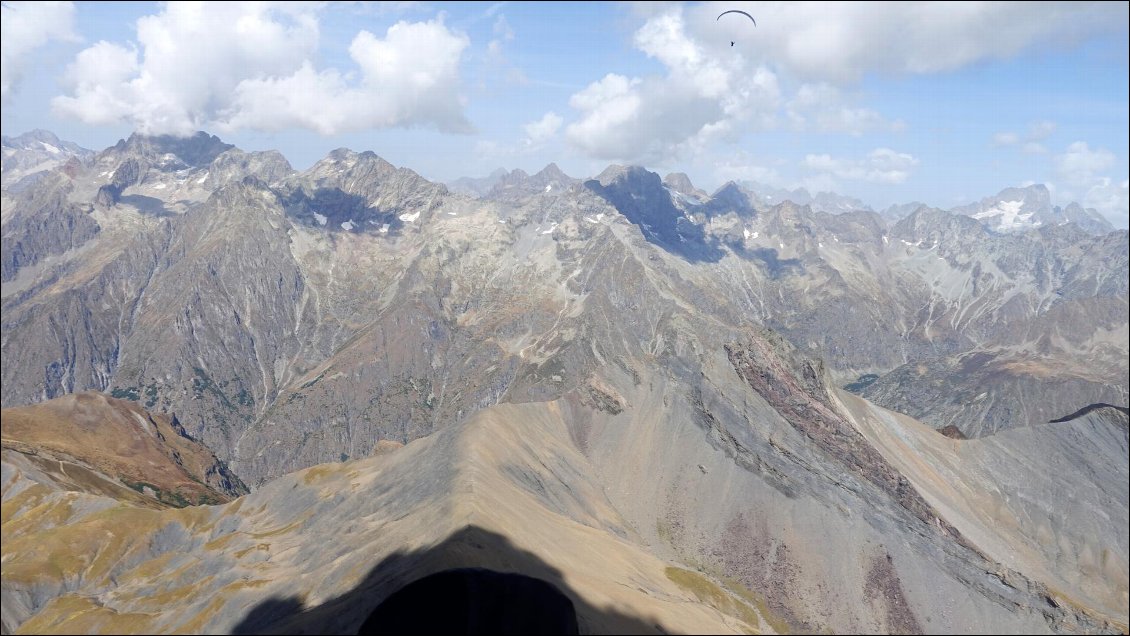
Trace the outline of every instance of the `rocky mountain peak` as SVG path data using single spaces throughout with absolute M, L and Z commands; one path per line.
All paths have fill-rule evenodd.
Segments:
M 551 162 L 540 171 L 534 175 L 537 178 L 556 180 L 562 182 L 575 180 L 571 177 L 570 177 L 559 168 L 556 163 Z
M 64 154 L 85 157 L 93 155 L 93 151 L 84 148 L 72 142 L 59 139 L 54 133 L 41 129 L 37 129 L 12 137 L 4 136 L 0 139 L 4 148 L 13 150 L 44 151 L 55 155 Z
M 644 167 L 636 165 L 625 166 L 618 164 L 611 164 L 593 179 L 601 185 L 607 187 L 615 184 L 632 188 L 657 188 L 662 189 L 662 182 L 658 174 L 649 171 Z
M 121 140 L 109 151 L 121 156 L 128 156 L 143 160 L 148 164 L 160 170 L 174 170 L 188 167 L 197 168 L 206 166 L 222 153 L 235 147 L 206 132 L 200 131 L 186 138 L 170 135 L 151 136 L 133 132 L 128 139 Z
M 1033 184 L 1028 186 L 1005 188 L 995 195 L 983 198 L 979 202 L 953 208 L 953 212 L 974 218 L 992 230 L 1005 233 L 1025 231 L 1047 225 L 1059 225 L 1074 222 L 1090 234 L 1105 234 L 1113 229 L 1110 223 L 1095 211 L 1085 209 L 1077 203 L 1071 203 L 1065 208 L 1053 205 L 1049 189 L 1043 184 Z
M 986 234 L 986 228 L 976 220 L 967 216 L 953 213 L 940 209 L 923 206 L 891 227 L 891 236 L 909 240 L 917 240 L 932 237 L 939 240 L 945 236 L 948 241 L 957 240 L 975 241 L 983 239 Z
M 70 141 L 61 140 L 54 134 L 47 130 L 37 129 L 14 137 L 2 136 L 2 167 L 0 167 L 4 187 L 14 192 L 31 186 L 53 169 L 75 160 L 79 165 L 71 165 L 67 170 L 67 175 L 74 176 L 81 168 L 81 164 L 87 162 L 95 153 Z
M 252 174 L 266 183 L 276 183 L 295 171 L 282 154 L 276 151 L 248 152 L 233 148 L 222 153 L 209 165 L 205 185 L 211 189 L 235 179 Z
M 733 181 L 730 181 L 720 187 L 711 195 L 706 207 L 709 213 L 715 215 L 733 212 L 744 217 L 752 216 L 755 212 L 754 206 L 755 202 L 754 197 L 749 192 Z
M 686 173 L 678 172 L 676 173 L 670 173 L 663 178 L 663 183 L 678 193 L 693 197 L 697 197 L 705 193 L 695 187 Z

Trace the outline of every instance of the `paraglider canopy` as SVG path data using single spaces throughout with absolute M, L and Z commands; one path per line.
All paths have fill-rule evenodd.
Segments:
M 731 13 L 743 15 L 750 19 L 756 27 L 756 20 L 748 13 L 744 11 L 738 10 L 728 10 L 719 14 L 716 19 L 716 23 L 723 16 Z M 731 41 L 731 46 L 734 46 L 734 41 Z

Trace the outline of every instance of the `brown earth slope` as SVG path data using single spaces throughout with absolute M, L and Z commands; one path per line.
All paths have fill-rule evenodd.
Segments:
M 91 391 L 65 396 L 36 405 L 2 409 L 2 448 L 31 456 L 44 470 L 51 470 L 54 463 L 75 465 L 75 470 L 90 469 L 168 505 L 180 506 L 205 503 L 222 503 L 247 492 L 246 488 L 211 451 L 186 435 L 173 416 L 149 413 L 139 405 Z M 74 490 L 88 490 L 96 483 L 101 484 L 93 491 L 105 492 L 107 480 L 92 477 L 82 482 L 70 480 Z M 57 478 L 73 477 L 61 467 L 57 472 Z

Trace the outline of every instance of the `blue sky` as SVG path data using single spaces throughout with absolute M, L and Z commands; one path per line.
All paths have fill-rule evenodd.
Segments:
M 3 3 L 3 132 L 7 136 L 42 127 L 88 148 L 101 149 L 134 131 L 181 134 L 203 128 L 246 150 L 280 149 L 297 168 L 305 168 L 338 146 L 371 151 L 436 181 L 487 174 L 499 166 L 535 172 L 552 160 L 573 176 L 593 176 L 610 163 L 638 163 L 658 172 L 683 171 L 708 192 L 730 179 L 834 191 L 860 198 L 876 208 L 915 200 L 946 208 L 1013 186 L 1045 182 L 1060 205 L 1075 200 L 1100 210 L 1119 227 L 1127 227 L 1128 121 L 1128 3 L 1118 3 L 594 3 L 289 3 L 285 4 Z M 757 17 L 757 27 L 738 15 L 715 16 L 734 7 Z

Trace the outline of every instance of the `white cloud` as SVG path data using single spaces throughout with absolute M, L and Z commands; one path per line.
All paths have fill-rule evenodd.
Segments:
M 732 20 L 725 24 L 714 19 L 720 11 L 735 7 L 731 2 L 706 3 L 690 15 L 693 31 L 712 35 L 717 47 L 727 47 L 735 38 L 759 60 L 769 61 L 795 76 L 840 84 L 856 82 L 868 73 L 930 73 L 950 71 L 983 60 L 1006 59 L 1034 46 L 1043 47 L 1074 43 L 1090 34 L 1124 28 L 1128 17 L 1126 3 L 963 3 L 941 2 L 888 3 L 881 6 L 868 2 L 759 3 L 746 9 L 758 20 L 756 30 Z
M 348 48 L 356 69 L 345 72 L 332 68 L 317 70 L 311 60 L 317 55 L 319 37 L 318 4 L 204 3 L 168 3 L 162 13 L 143 17 L 137 21 L 137 50 L 102 41 L 80 53 L 68 71 L 70 95 L 56 97 L 51 104 L 58 113 L 96 124 L 125 122 L 146 133 L 188 134 L 203 128 L 276 130 L 297 126 L 328 134 L 371 128 L 428 125 L 447 131 L 469 131 L 458 89 L 460 59 L 469 42 L 465 35 L 450 31 L 440 19 L 415 23 L 401 21 L 390 27 L 383 39 L 361 30 Z
M 1130 199 L 1128 195 L 1126 178 L 1119 182 L 1109 176 L 1109 172 L 1116 164 L 1117 158 L 1111 151 L 1101 148 L 1092 150 L 1086 142 L 1078 141 L 1069 145 L 1067 149 L 1056 157 L 1056 165 L 1058 173 L 1073 190 L 1079 193 L 1080 202 L 1084 207 L 1096 209 L 1118 227 L 1126 227 L 1130 210 Z M 1064 191 L 1061 195 L 1065 198 L 1070 197 L 1071 193 Z
M 1056 131 L 1057 127 L 1055 122 L 1045 120 L 1033 123 L 1030 127 L 1027 139 L 1030 141 L 1043 141 Z
M 487 49 L 489 58 L 496 63 L 506 63 L 503 51 L 503 43 L 514 40 L 515 34 L 504 14 L 499 14 L 494 23 L 492 29 L 494 37 L 488 43 Z
M 6 103 L 18 87 L 29 54 L 53 40 L 78 40 L 74 32 L 74 8 L 72 2 L 4 2 L 0 11 L 2 15 L 0 22 L 0 98 Z
M 1057 170 L 1070 183 L 1074 185 L 1083 185 L 1091 183 L 1098 177 L 1097 173 L 1103 172 L 1115 164 L 1115 156 L 1110 151 L 1103 149 L 1091 150 L 1086 142 L 1078 141 L 1068 146 L 1067 150 L 1056 158 Z
M 902 121 L 889 121 L 875 110 L 867 108 L 853 108 L 844 103 L 846 99 L 839 89 L 825 82 L 819 83 L 802 85 L 795 96 L 786 106 L 788 117 L 795 128 L 802 131 L 811 130 L 827 133 L 844 133 L 854 136 L 860 136 L 866 133 L 876 131 L 887 131 L 898 132 L 906 127 Z
M 807 168 L 843 179 L 889 184 L 901 184 L 910 176 L 910 170 L 920 162 L 910 154 L 897 152 L 887 148 L 877 148 L 862 159 L 835 158 L 827 154 L 807 154 L 802 164 Z
M 996 146 L 1009 146 L 1018 144 L 1020 141 L 1020 136 L 1013 132 L 1001 132 L 993 135 L 993 144 Z
M 718 55 L 708 50 L 687 32 L 682 7 L 675 7 L 648 20 L 634 35 L 634 45 L 664 65 L 665 75 L 640 78 L 611 73 L 571 96 L 570 106 L 580 112 L 580 118 L 566 127 L 566 136 L 572 145 L 591 157 L 631 162 L 663 162 L 694 152 L 710 142 L 732 138 L 750 127 L 767 126 L 772 122 L 780 101 L 780 91 L 775 74 L 762 67 L 751 67 L 740 54 Z
M 791 186 L 776 168 L 766 165 L 742 152 L 736 152 L 733 157 L 722 158 L 713 164 L 713 175 L 720 182 L 736 181 L 734 182 L 751 181 L 777 188 L 783 188 Z
M 1015 132 L 1010 131 L 995 133 L 992 138 L 992 145 L 1000 147 L 1015 146 L 1019 145 L 1022 151 L 1029 154 L 1043 154 L 1048 152 L 1047 148 L 1041 143 L 1053 134 L 1057 128 L 1057 123 L 1045 120 L 1035 122 L 1029 125 L 1029 129 L 1023 136 Z
M 526 142 L 530 145 L 538 145 L 547 141 L 555 136 L 563 124 L 563 118 L 550 110 L 541 119 L 527 124 L 523 127 L 526 133 Z

